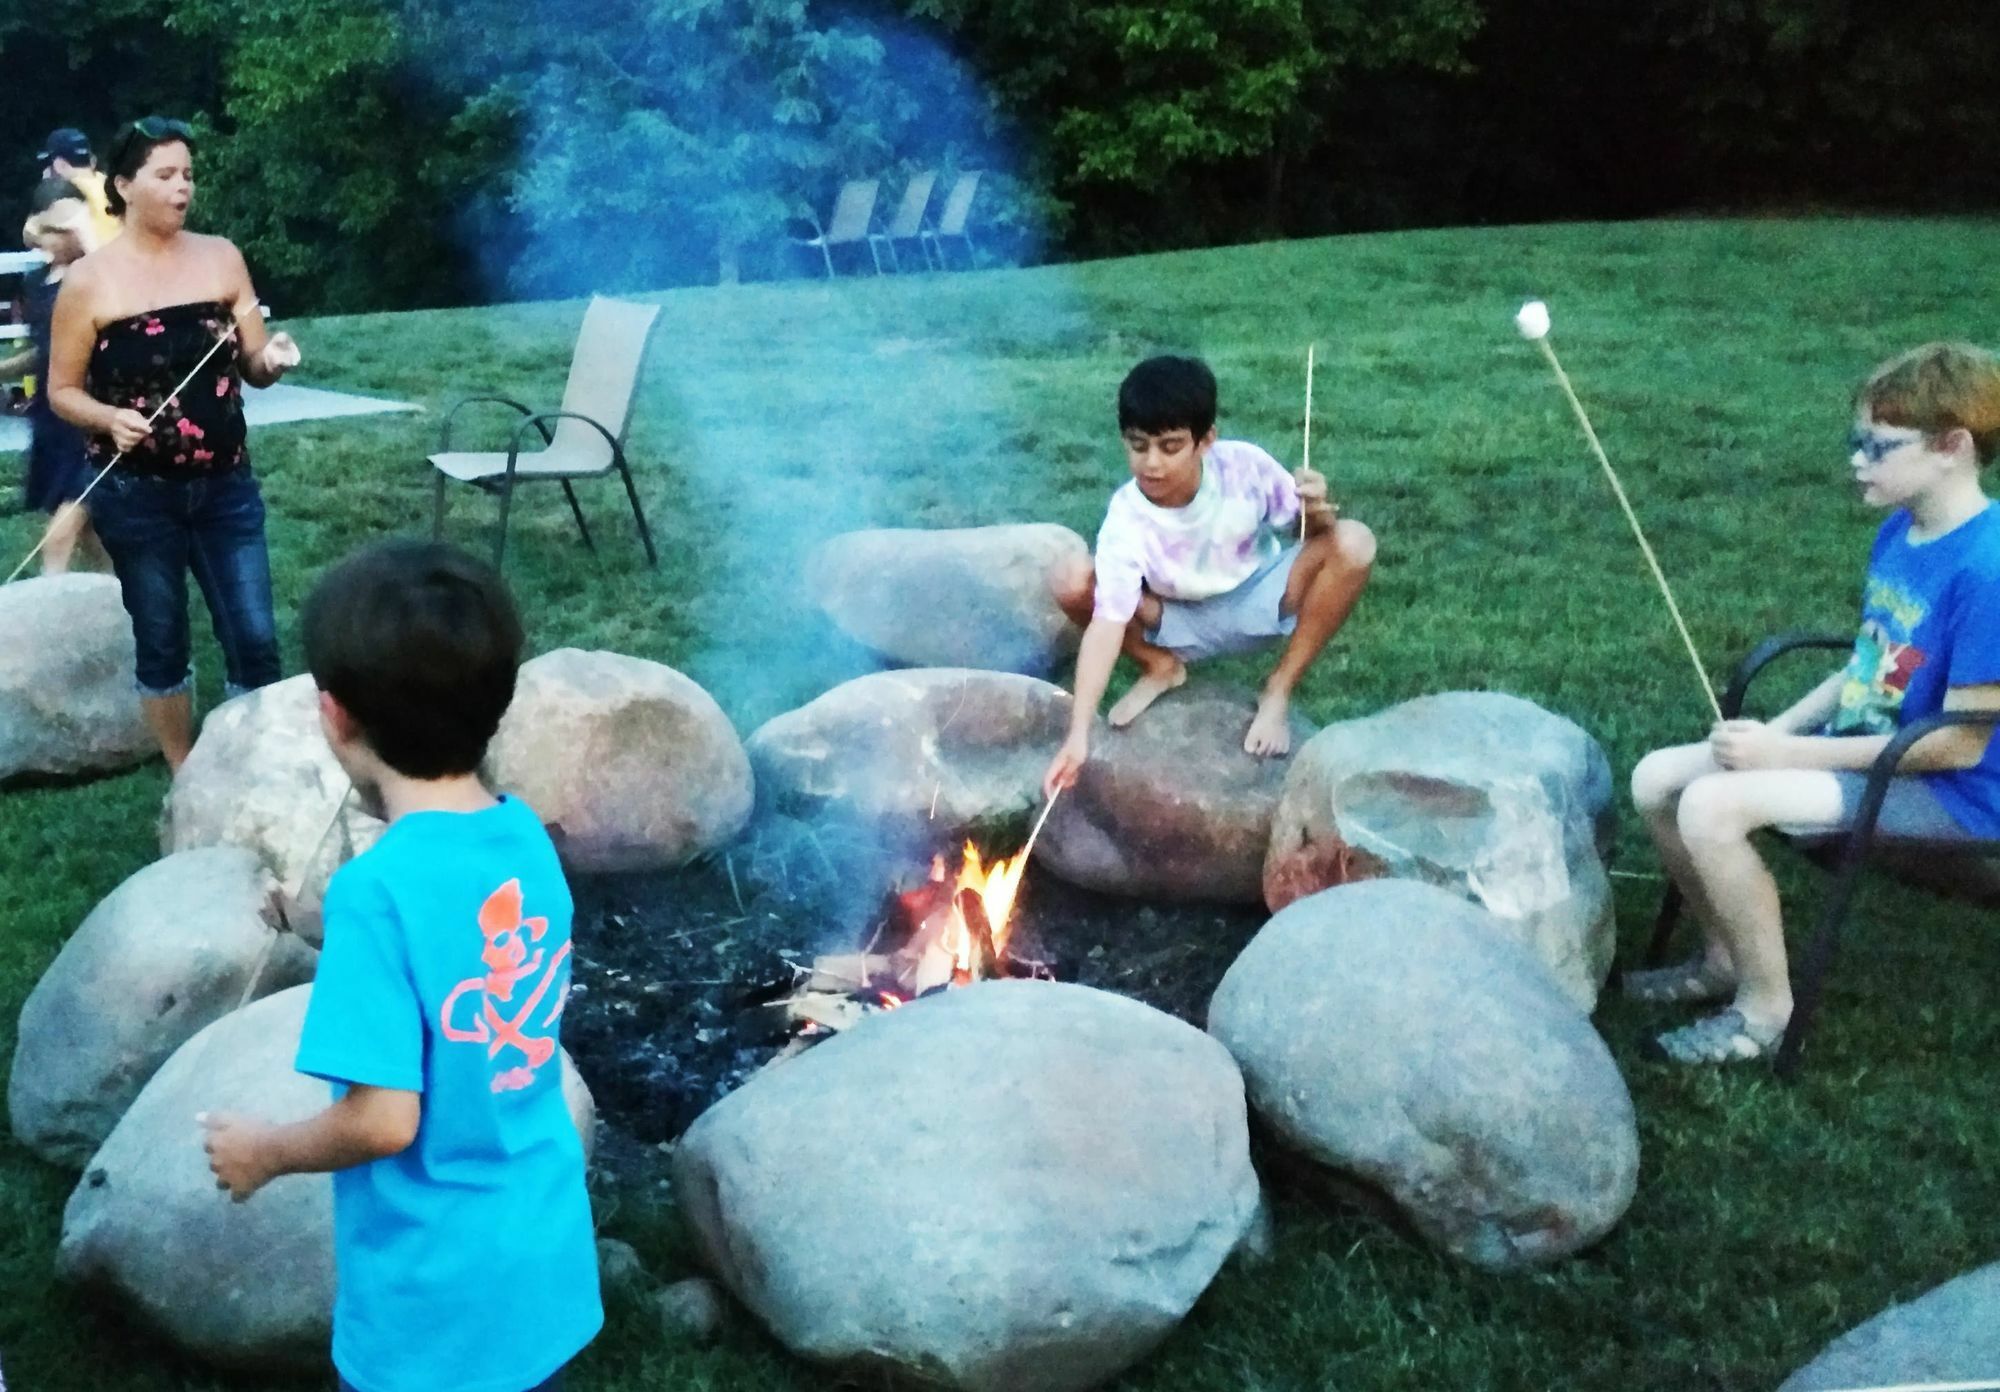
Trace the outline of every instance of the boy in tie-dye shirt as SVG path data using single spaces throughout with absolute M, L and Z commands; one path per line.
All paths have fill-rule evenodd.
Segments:
M 1300 678 L 1343 623 L 1368 579 L 1376 545 L 1372 533 L 1357 521 L 1338 519 L 1321 476 L 1306 468 L 1293 474 L 1254 444 L 1215 438 L 1216 382 L 1207 365 L 1193 358 L 1157 357 L 1135 366 L 1119 389 L 1118 417 L 1132 478 L 1114 493 L 1098 536 L 1093 564 L 1064 569 L 1051 579 L 1059 603 L 1085 630 L 1076 668 L 1076 698 L 1068 737 L 1044 776 L 1046 792 L 1071 785 L 1088 758 L 1090 727 L 1121 651 L 1139 663 L 1140 677 L 1109 713 L 1110 725 L 1121 728 L 1186 679 L 1186 663 L 1284 640 L 1283 652 L 1263 686 L 1243 747 L 1257 757 L 1289 752 L 1289 700 Z

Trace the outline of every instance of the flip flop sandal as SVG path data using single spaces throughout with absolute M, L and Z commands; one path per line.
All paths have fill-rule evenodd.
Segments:
M 1657 1049 L 1669 1061 L 1685 1065 L 1720 1065 L 1759 1060 L 1774 1052 L 1784 1034 L 1783 1027 L 1751 1026 L 1740 1012 L 1730 1009 L 1660 1035 L 1655 1042 Z
M 1648 1004 L 1712 1004 L 1730 999 L 1737 989 L 1734 980 L 1716 973 L 1700 958 L 1671 966 L 1622 974 L 1619 986 L 1620 993 L 1629 999 Z

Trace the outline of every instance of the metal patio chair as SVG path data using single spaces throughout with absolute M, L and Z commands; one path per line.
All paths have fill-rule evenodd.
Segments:
M 942 240 L 950 236 L 964 242 L 968 268 L 972 266 L 975 248 L 967 230 L 970 210 L 984 171 L 960 172 L 946 200 L 937 225 L 924 231 L 924 237 L 935 250 L 940 269 L 948 268 Z
M 657 566 L 656 550 L 630 470 L 626 444 L 636 387 L 659 310 L 657 306 L 593 297 L 583 317 L 560 410 L 538 412 L 505 396 L 481 395 L 462 399 L 445 415 L 438 452 L 428 458 L 436 472 L 433 537 L 442 537 L 449 481 L 463 482 L 499 496 L 500 502 L 493 552 L 496 569 L 503 560 L 513 493 L 518 484 L 531 481 L 559 481 L 586 548 L 597 551 L 571 482 L 616 472 L 622 478 L 649 564 Z M 462 407 L 477 403 L 494 403 L 512 408 L 521 415 L 504 452 L 455 452 L 452 448 L 452 427 Z M 532 431 L 540 436 L 540 449 L 524 450 Z
M 1901 727 L 1871 767 L 1853 826 L 1843 833 L 1780 836 L 1832 873 L 1816 928 L 1795 976 L 1794 1010 L 1774 1063 L 1777 1076 L 1787 1081 L 1795 1075 L 1804 1043 L 1821 1000 L 1825 975 L 1830 968 L 1853 896 L 1872 855 L 1898 868 L 1908 878 L 1924 882 L 1926 867 L 1943 858 L 1963 861 L 2000 857 L 2000 841 L 1952 841 L 1879 835 L 1876 824 L 1891 780 L 1911 745 L 1938 729 L 1955 726 L 2000 724 L 2000 712 L 1946 711 Z M 1735 673 L 1720 703 L 1725 720 L 1739 716 L 1751 682 L 1781 655 L 1807 649 L 1853 650 L 1853 635 L 1793 634 L 1771 638 L 1752 651 Z M 1684 902 L 1678 887 L 1669 879 L 1646 952 L 1645 966 L 1664 965 Z M 1971 892 L 1966 885 L 1932 885 L 1962 895 Z
M 839 194 L 829 223 L 823 226 L 809 207 L 804 220 L 814 229 L 811 237 L 794 237 L 790 239 L 795 246 L 820 250 L 829 280 L 836 275 L 832 247 L 866 244 L 877 275 L 882 273 L 880 254 L 873 234 L 875 209 L 879 191 L 879 180 L 853 180 L 844 184 Z
M 901 269 L 897 246 L 899 242 L 916 242 L 927 269 L 932 265 L 930 249 L 924 238 L 925 217 L 938 174 L 934 169 L 919 172 L 912 176 L 905 188 L 894 216 L 882 232 L 870 234 L 871 243 L 878 243 L 888 251 L 892 268 L 900 273 Z

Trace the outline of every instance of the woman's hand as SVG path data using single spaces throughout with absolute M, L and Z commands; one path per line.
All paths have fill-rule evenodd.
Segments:
M 128 452 L 137 448 L 149 438 L 151 429 L 148 417 L 137 409 L 123 408 L 115 411 L 109 419 L 107 432 L 120 453 Z
M 1329 499 L 1327 482 L 1324 476 L 1308 467 L 1302 467 L 1294 472 L 1301 511 L 1312 531 L 1323 531 L 1331 528 L 1337 519 L 1337 508 Z
M 270 381 L 275 381 L 283 375 L 285 371 L 300 364 L 302 360 L 302 354 L 294 339 L 287 333 L 281 331 L 270 338 L 259 352 L 259 375 Z

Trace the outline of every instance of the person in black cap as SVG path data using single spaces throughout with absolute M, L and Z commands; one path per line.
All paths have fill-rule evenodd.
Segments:
M 69 181 L 82 192 L 91 212 L 96 244 L 100 246 L 113 239 L 122 231 L 122 222 L 109 210 L 103 174 L 97 170 L 89 138 L 80 129 L 65 127 L 50 132 L 37 156 L 37 161 L 46 176 Z

